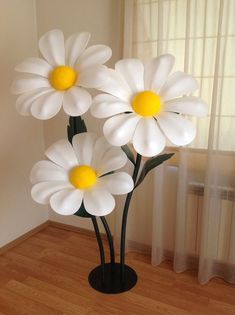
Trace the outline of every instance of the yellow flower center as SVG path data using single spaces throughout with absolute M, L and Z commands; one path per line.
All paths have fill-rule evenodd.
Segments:
M 75 83 L 77 78 L 77 74 L 73 68 L 66 66 L 58 66 L 51 72 L 50 77 L 49 79 L 51 84 L 56 90 L 60 90 L 61 91 L 66 90 L 73 86 Z
M 142 116 L 153 116 L 161 112 L 162 108 L 162 103 L 159 95 L 151 91 L 142 91 L 144 92 L 137 93 L 134 97 L 132 101 L 132 107 L 134 111 L 138 114 Z
M 81 165 L 81 166 L 74 167 L 70 172 L 69 178 L 72 185 L 77 188 L 80 189 L 86 189 L 91 187 L 96 184 L 97 180 L 97 176 L 95 171 L 89 166 L 85 165 Z

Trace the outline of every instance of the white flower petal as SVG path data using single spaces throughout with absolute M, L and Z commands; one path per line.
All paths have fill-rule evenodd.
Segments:
M 106 66 L 100 65 L 96 65 L 81 71 L 78 76 L 78 79 L 76 85 L 78 85 L 87 88 L 94 88 L 99 89 L 107 80 L 107 70 Z
M 99 178 L 100 183 L 105 186 L 106 189 L 112 194 L 116 195 L 120 195 L 128 193 L 133 190 L 134 186 L 134 184 L 131 176 L 128 174 L 124 172 L 120 172 L 112 174 Z
M 157 123 L 154 118 L 150 117 L 152 118 L 143 118 L 138 122 L 133 138 L 133 145 L 136 151 L 137 152 L 142 155 L 148 157 L 152 157 L 162 152 L 165 146 L 165 138 L 157 125 Z
M 28 116 L 31 115 L 31 108 L 33 101 L 43 94 L 48 94 L 46 93 L 51 92 L 54 90 L 51 88 L 39 88 L 41 89 L 37 89 L 30 92 L 25 93 L 19 96 L 18 97 L 16 101 L 16 108 L 19 113 L 24 116 Z
M 167 80 L 168 77 L 173 67 L 175 59 L 173 55 L 167 54 L 165 54 L 153 59 L 148 63 L 145 65 L 144 78 L 145 86 L 145 90 L 155 90 L 158 94 L 160 90 Z
M 189 97 L 178 98 L 180 99 L 174 99 L 165 103 L 164 105 L 165 109 L 165 111 L 168 111 L 175 112 L 187 115 L 191 115 L 201 117 L 206 116 L 208 113 L 208 107 L 206 103 L 204 101 L 197 97 L 191 96 L 187 96 Z
M 94 66 L 100 64 L 100 65 L 105 63 L 106 61 L 110 59 L 112 55 L 112 51 L 110 47 L 103 45 L 93 45 L 95 46 L 91 46 L 85 50 L 79 58 L 77 62 L 78 62 L 77 69 L 80 70 L 86 69 L 86 68 Z
M 122 101 L 116 97 L 108 94 L 98 94 L 93 100 L 93 102 L 91 108 L 91 113 L 94 117 L 99 118 L 105 118 L 118 114 L 126 112 L 133 112 L 133 110 L 129 103 Z
M 39 48 L 41 52 L 44 57 L 48 62 L 50 64 L 54 66 L 64 65 L 65 63 L 65 57 L 64 36 L 62 32 L 62 31 L 56 29 L 48 32 L 41 37 L 39 41 Z
M 178 114 L 172 113 L 167 113 L 165 112 L 160 115 L 157 118 L 159 124 L 164 133 L 173 144 L 181 146 L 182 145 L 186 145 L 193 141 L 196 135 L 196 129 L 192 122 L 184 118 Z
M 84 89 L 79 87 L 74 86 L 65 92 L 63 102 L 63 108 L 66 113 L 71 116 L 80 116 L 86 112 L 89 108 L 92 102 L 92 98 L 90 94 Z
M 45 154 L 50 160 L 66 169 L 67 170 L 69 170 L 78 164 L 78 161 L 72 146 L 69 142 L 69 141 L 63 139 L 56 142 L 49 147 L 45 152 Z
M 73 148 L 78 160 L 80 166 L 81 165 L 90 165 L 92 160 L 93 154 L 94 149 L 97 138 L 97 136 L 93 133 L 87 132 L 86 132 L 75 135 L 72 140 Z
M 57 165 L 50 161 L 44 160 L 37 162 L 33 167 L 31 171 L 30 178 L 31 183 L 34 184 L 41 182 L 52 181 L 68 181 L 68 172 L 63 168 Z
M 178 72 L 173 73 L 168 79 L 166 83 L 163 87 L 160 92 L 162 99 L 166 101 L 176 97 L 184 96 L 183 95 L 192 93 L 193 92 L 197 89 L 198 89 L 198 84 L 195 78 L 182 72 L 178 71 Z
M 52 209 L 56 212 L 61 215 L 71 215 L 78 211 L 82 203 L 83 195 L 83 191 L 81 191 L 77 189 L 66 189 L 55 193 L 50 199 L 50 205 Z
M 55 116 L 60 110 L 62 105 L 63 99 L 63 92 L 59 92 L 53 91 L 42 95 L 35 99 L 32 104 L 31 108 L 31 112 L 34 117 L 38 119 L 45 120 L 49 119 Z
M 137 114 L 121 114 L 108 119 L 105 123 L 103 129 L 104 134 L 106 138 L 112 145 L 117 146 L 121 146 L 131 141 L 136 128 L 136 126 L 141 117 L 136 115 Z
M 115 201 L 113 197 L 107 190 L 100 187 L 98 187 L 93 189 L 85 191 L 84 194 L 84 204 L 86 211 L 92 215 L 97 216 L 103 216 L 107 215 L 112 212 L 115 206 Z
M 24 61 L 15 67 L 15 71 L 19 72 L 23 72 L 40 75 L 44 77 L 48 77 L 49 73 L 52 71 L 52 67 L 43 59 L 39 58 L 34 57 L 36 58 L 29 58 Z
M 136 93 L 144 90 L 144 79 L 143 81 L 144 73 L 144 67 L 142 62 L 138 59 L 125 59 L 118 61 L 115 65 L 115 67 L 116 71 L 120 73 L 120 74 L 129 86 L 133 93 Z
M 89 41 L 91 35 L 87 32 L 81 32 L 83 33 L 79 33 L 71 35 L 66 41 L 65 46 L 66 64 L 67 64 L 73 68 L 79 56 L 82 54 L 86 47 Z
M 97 166 L 101 160 L 105 153 L 107 151 L 112 147 L 105 138 L 106 137 L 102 137 L 98 138 L 95 144 L 93 153 L 93 157 L 91 162 L 91 166 L 95 169 L 97 169 Z
M 39 88 L 43 88 L 48 87 L 46 88 L 51 88 L 51 86 L 47 78 L 42 77 L 42 76 L 33 75 L 29 75 L 24 77 L 16 79 L 13 83 L 11 87 L 11 92 L 16 95 L 31 91 Z
M 120 75 L 119 73 L 112 69 L 107 69 L 105 74 L 107 80 L 103 82 L 103 84 L 99 89 L 103 91 L 119 98 L 122 100 L 129 102 L 131 98 L 133 95 L 133 93 L 130 88 Z
M 41 204 L 49 204 L 49 201 L 52 195 L 55 193 L 64 189 L 72 188 L 72 185 L 67 182 L 59 181 L 49 181 L 45 182 L 41 182 L 33 186 L 31 193 L 32 199 Z
M 127 162 L 127 157 L 125 153 L 123 152 L 121 148 L 113 147 L 111 147 L 104 153 L 101 159 L 97 161 L 96 166 L 97 175 L 100 176 L 112 171 L 116 170 L 124 166 Z

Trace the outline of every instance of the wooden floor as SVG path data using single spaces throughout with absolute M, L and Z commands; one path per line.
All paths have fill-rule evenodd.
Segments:
M 139 278 L 138 284 L 131 291 L 117 295 L 108 295 L 102 294 L 90 288 L 87 282 L 87 276 L 90 270 L 98 264 L 98 251 L 96 242 L 93 237 L 52 227 L 47 228 L 31 237 L 19 245 L 0 256 L 0 315 L 60 315 L 64 314 L 79 315 L 134 314 L 153 315 L 204 315 L 208 314 L 212 315 L 235 314 L 235 286 L 230 285 L 219 279 L 214 279 L 207 285 L 202 286 L 198 284 L 195 272 L 187 272 L 180 274 L 173 273 L 171 263 L 165 263 L 158 267 L 151 267 L 148 257 L 138 254 L 128 254 L 127 263 L 137 271 Z

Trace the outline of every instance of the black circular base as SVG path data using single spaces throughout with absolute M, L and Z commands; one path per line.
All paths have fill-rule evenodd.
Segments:
M 91 287 L 100 292 L 106 293 L 109 294 L 115 294 L 127 291 L 134 287 L 137 282 L 137 275 L 135 271 L 131 268 L 129 266 L 125 265 L 125 274 L 123 283 L 121 282 L 120 277 L 120 264 L 116 262 L 113 266 L 111 263 L 107 263 L 106 265 L 105 263 L 104 281 L 102 281 L 102 270 L 101 265 L 92 270 L 89 275 L 88 280 L 91 286 Z

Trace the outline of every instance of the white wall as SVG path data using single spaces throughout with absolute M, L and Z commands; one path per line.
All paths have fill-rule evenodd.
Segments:
M 15 65 L 27 57 L 32 56 L 37 54 L 35 15 L 34 0 L 1 0 L 0 5 L 0 39 L 1 43 L 0 48 L 0 120 L 0 247 L 11 241 L 47 220 L 48 216 L 48 210 L 32 201 L 30 194 L 30 188 L 29 175 L 32 165 L 41 158 L 43 147 L 43 128 L 42 123 L 34 119 L 21 117 L 15 110 L 15 97 L 10 94 L 10 87 L 15 74 L 13 70 Z
M 36 119 L 21 117 L 15 110 L 15 97 L 10 95 L 9 88 L 14 75 L 13 69 L 15 64 L 28 57 L 37 55 L 37 37 L 54 28 L 60 28 L 64 33 L 66 37 L 75 32 L 84 31 L 89 31 L 92 35 L 90 44 L 107 44 L 113 49 L 113 56 L 108 65 L 113 66 L 116 61 L 122 57 L 122 20 L 123 0 L 1 0 L 0 21 L 0 36 L 2 45 L 0 49 L 0 62 L 3 75 L 0 80 L 1 109 L 0 122 L 1 129 L 0 138 L 0 180 L 1 184 L 0 195 L 0 247 L 10 241 L 43 222 L 48 218 L 47 208 L 37 204 L 30 197 L 30 185 L 28 177 L 32 165 L 43 157 L 43 141 L 46 148 L 55 141 L 62 138 L 66 138 L 66 126 L 69 118 L 62 112 L 54 118 L 42 123 Z M 151 240 L 151 213 L 152 209 L 150 197 L 151 189 L 146 193 L 145 189 L 141 188 L 135 193 L 139 196 L 133 201 L 128 222 L 128 238 L 141 243 L 150 244 Z M 50 209 L 49 219 L 59 222 L 92 229 L 90 219 L 84 219 L 73 216 L 66 217 L 57 215 Z M 108 218 L 112 228 L 116 225 L 115 234 L 120 235 L 120 228 L 118 224 L 122 210 L 120 206 L 122 198 L 118 198 L 119 206 Z M 89 130 L 101 133 L 103 121 L 92 118 L 88 113 L 85 117 Z M 151 187 L 151 177 L 146 184 Z
M 89 45 L 96 44 L 104 44 L 108 45 L 112 48 L 113 54 L 112 58 L 107 65 L 112 66 L 121 57 L 122 47 L 120 38 L 122 25 L 122 0 L 37 0 L 37 17 L 38 33 L 39 37 L 49 30 L 56 28 L 62 29 L 66 37 L 76 32 L 85 31 L 89 31 L 92 36 Z M 68 122 L 68 118 L 62 110 L 56 117 L 44 123 L 44 133 L 46 146 L 48 146 L 58 139 L 66 138 L 66 128 Z M 58 215 L 54 212 L 50 211 L 49 219 L 59 222 L 92 229 L 90 219 L 84 219 L 73 216 L 66 217 Z M 101 133 L 102 121 L 92 118 L 88 113 L 84 116 L 90 132 L 91 131 Z

